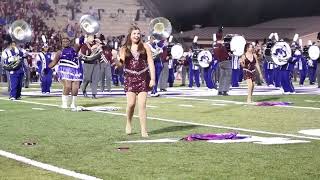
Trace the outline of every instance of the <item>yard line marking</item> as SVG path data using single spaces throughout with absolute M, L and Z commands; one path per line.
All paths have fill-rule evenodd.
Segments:
M 147 117 L 147 119 L 151 119 L 160 121 L 167 122 L 192 125 L 200 126 L 217 128 L 224 129 L 235 130 L 239 131 L 255 133 L 262 134 L 274 135 L 279 136 L 292 137 L 305 139 L 320 140 L 320 138 L 314 137 L 305 136 L 292 134 L 278 133 L 265 131 L 255 130 L 248 129 L 244 128 L 233 127 L 229 126 L 215 125 L 199 123 L 196 123 L 188 121 L 175 120 L 162 118 L 152 117 Z M 48 104 L 40 103 L 29 101 L 24 101 L 20 100 L 19 102 L 29 103 L 34 104 L 36 104 L 59 107 L 59 105 Z M 111 112 L 99 111 L 95 111 L 93 112 L 97 112 L 109 114 L 122 116 L 126 116 L 126 114 L 122 113 Z M 0 98 L 0 99 L 9 101 L 8 99 Z M 134 116 L 134 117 L 139 118 L 139 116 L 135 115 Z
M 147 105 L 145 106 L 148 108 L 157 108 L 157 106 Z
M 227 106 L 227 104 L 219 104 L 213 103 L 210 105 L 217 106 Z
M 79 179 L 88 180 L 102 180 L 102 179 L 91 176 L 84 174 L 79 173 L 65 169 L 61 168 L 51 165 L 43 163 L 29 159 L 25 157 L 21 156 L 8 152 L 1 150 L 0 151 L 0 155 L 5 157 L 11 159 L 27 164 L 40 168 L 46 170 L 69 176 Z
M 42 108 L 32 108 L 33 110 L 37 110 L 42 111 L 46 109 Z
M 247 105 L 247 103 L 243 102 L 234 101 L 228 100 L 218 100 L 208 99 L 192 98 L 175 97 L 167 97 L 165 98 L 180 99 L 191 100 L 202 101 L 206 101 L 221 102 L 225 103 L 242 104 Z M 316 110 L 320 110 L 320 108 L 314 107 L 297 106 L 287 106 L 279 105 L 275 105 L 275 107 L 285 107 L 289 108 L 304 109 Z
M 167 97 L 165 98 L 174 99 L 179 99 L 190 100 L 205 101 L 219 102 L 224 103 L 240 104 L 246 104 L 248 103 L 235 101 L 227 100 L 221 100 L 205 99 L 196 98 L 186 97 Z
M 306 135 L 316 136 L 320 136 L 320 129 L 308 129 L 304 130 L 301 130 L 298 132 Z
M 278 105 L 274 105 L 277 107 L 293 108 L 300 109 L 305 109 L 316 110 L 320 110 L 320 108 L 314 107 L 310 107 L 296 106 L 288 106 Z
M 178 105 L 181 107 L 193 107 L 193 105 L 181 104 Z
M 315 103 L 316 102 L 320 102 L 320 101 L 308 100 L 303 100 L 306 102 L 310 102 Z

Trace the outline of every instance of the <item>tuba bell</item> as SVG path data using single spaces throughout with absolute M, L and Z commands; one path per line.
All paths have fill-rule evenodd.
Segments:
M 152 19 L 149 24 L 149 30 L 150 38 L 153 38 L 154 41 L 156 41 L 156 46 L 154 51 L 152 51 L 152 53 L 153 59 L 157 58 L 163 51 L 163 49 L 162 49 L 164 45 L 163 41 L 169 37 L 171 35 L 172 31 L 172 27 L 171 22 L 167 19 L 163 17 L 159 17 Z
M 151 20 L 149 26 L 149 31 L 151 35 L 155 37 L 155 39 L 161 40 L 166 39 L 171 35 L 172 31 L 172 27 L 171 22 L 167 19 L 163 17 L 158 17 Z
M 22 20 L 15 20 L 11 25 L 8 32 L 12 40 L 13 41 L 17 43 L 23 43 L 30 42 L 32 38 L 32 30 L 28 23 Z M 9 64 L 5 64 L 3 67 L 4 69 L 8 71 L 12 71 L 16 70 L 20 68 L 23 62 L 23 58 L 22 58 L 18 56 L 13 56 L 7 61 L 11 62 Z
M 13 22 L 9 28 L 9 33 L 13 41 L 18 42 L 16 43 L 21 43 L 30 42 L 32 38 L 32 30 L 28 23 L 22 20 L 17 20 Z
M 100 25 L 97 19 L 94 17 L 90 15 L 86 14 L 81 17 L 79 22 L 81 29 L 83 29 L 85 33 L 89 35 L 93 35 L 99 32 L 100 28 Z

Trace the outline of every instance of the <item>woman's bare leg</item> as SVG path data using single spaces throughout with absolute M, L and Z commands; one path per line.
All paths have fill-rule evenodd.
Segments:
M 252 98 L 253 88 L 253 84 L 252 79 L 247 79 L 246 81 L 248 86 L 248 90 L 247 103 L 252 103 Z
M 136 94 L 132 92 L 128 92 L 126 93 L 127 99 L 127 105 L 126 112 L 127 116 L 126 129 L 126 134 L 131 134 L 132 132 L 132 120 L 134 112 L 134 110 L 136 102 Z
M 146 106 L 147 96 L 147 92 L 140 92 L 138 95 L 138 103 L 139 111 L 139 115 L 141 130 L 141 136 L 144 137 L 148 137 L 147 129 L 147 125 L 146 118 L 147 120 Z

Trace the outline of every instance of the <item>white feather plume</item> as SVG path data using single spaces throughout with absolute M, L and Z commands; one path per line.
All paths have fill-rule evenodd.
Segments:
M 278 41 L 279 41 L 279 38 L 278 33 L 274 33 L 275 40 Z
M 168 41 L 169 42 L 171 43 L 173 38 L 173 36 L 171 34 Z
M 47 42 L 46 39 L 45 35 L 41 35 L 42 42 L 45 43 Z
M 196 43 L 198 39 L 198 36 L 194 36 L 193 43 Z
M 299 36 L 300 35 L 296 33 L 293 38 L 293 41 L 296 42 L 298 40 Z

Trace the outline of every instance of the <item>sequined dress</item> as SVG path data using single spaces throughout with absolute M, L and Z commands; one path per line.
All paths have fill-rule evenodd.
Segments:
M 138 52 L 131 51 L 130 56 L 126 57 L 124 63 L 124 91 L 127 92 L 133 92 L 137 93 L 142 92 L 147 92 L 151 90 L 150 86 L 149 88 L 150 78 L 149 69 L 147 59 L 147 55 L 145 54 L 141 54 Z
M 255 68 L 256 64 L 256 59 L 253 57 L 252 63 L 246 56 L 245 58 L 243 70 L 244 74 L 244 78 L 245 80 L 248 79 L 252 79 L 252 81 L 255 81 L 255 76 L 256 66 Z

